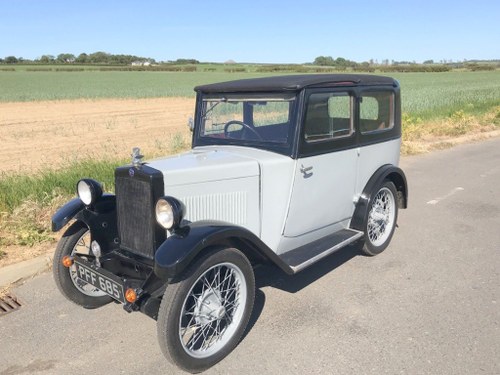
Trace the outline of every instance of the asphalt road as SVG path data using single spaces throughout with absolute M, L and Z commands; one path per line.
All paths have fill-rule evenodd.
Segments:
M 500 374 L 500 138 L 421 156 L 404 158 L 401 164 L 407 175 L 410 189 L 409 209 L 400 211 L 399 226 L 389 248 L 379 256 L 372 258 L 357 255 L 356 246 L 345 249 L 298 275 L 290 277 L 272 267 L 262 268 L 257 273 L 259 287 L 251 326 L 245 338 L 230 356 L 208 371 L 207 374 L 442 374 Z M 155 322 L 140 313 L 126 314 L 119 305 L 110 305 L 98 310 L 86 311 L 68 302 L 58 292 L 50 275 L 45 273 L 13 291 L 25 303 L 21 309 L 0 318 L 0 374 L 169 374 L 182 373 L 165 362 L 157 344 Z

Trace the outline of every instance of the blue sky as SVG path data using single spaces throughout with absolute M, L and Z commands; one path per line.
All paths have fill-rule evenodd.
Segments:
M 11 55 L 33 59 L 45 54 L 74 53 L 103 51 L 115 54 L 130 54 L 164 60 L 174 60 L 178 58 L 192 58 L 202 61 L 222 62 L 231 59 L 237 62 L 292 63 L 312 62 L 319 55 L 345 58 L 357 61 L 392 59 L 421 62 L 427 60 L 500 59 L 500 0 L 417 1 L 393 0 L 374 1 L 362 0 L 326 1 L 320 0 L 268 1 L 210 1 L 94 0 L 77 1 L 65 0 L 0 0 L 0 58 Z

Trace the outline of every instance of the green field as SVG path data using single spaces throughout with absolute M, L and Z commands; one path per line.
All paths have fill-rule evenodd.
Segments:
M 272 73 L 231 73 L 223 71 L 218 66 L 217 71 L 204 71 L 214 68 L 208 67 L 198 67 L 198 72 L 180 72 L 104 71 L 88 68 L 82 71 L 55 71 L 56 67 L 52 67 L 53 71 L 29 71 L 25 68 L 16 67 L 15 71 L 0 71 L 0 102 L 49 100 L 113 98 L 185 97 L 194 97 L 193 87 L 202 84 L 235 79 L 259 77 L 273 75 Z M 390 74 L 401 82 L 403 112 L 425 119 L 437 117 L 445 117 L 459 110 L 474 113 L 480 113 L 500 104 L 500 71 L 482 72 L 463 72 L 456 71 L 441 73 L 396 73 Z

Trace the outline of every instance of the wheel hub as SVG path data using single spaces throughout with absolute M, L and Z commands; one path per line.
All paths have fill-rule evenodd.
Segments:
M 388 215 L 380 209 L 376 209 L 372 214 L 372 217 L 374 221 L 380 222 L 384 222 L 384 224 L 387 220 Z
M 197 323 L 204 325 L 209 323 L 214 320 L 221 319 L 225 314 L 225 309 L 222 305 L 220 296 L 218 292 L 211 289 L 206 290 L 198 300 L 197 305 L 195 309 L 195 314 Z

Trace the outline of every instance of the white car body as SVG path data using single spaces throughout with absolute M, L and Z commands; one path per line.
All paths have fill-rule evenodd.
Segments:
M 365 147 L 295 160 L 290 157 L 259 149 L 237 146 L 201 146 L 176 156 L 149 161 L 148 165 L 164 173 L 165 191 L 186 204 L 186 221 L 193 222 L 203 220 L 221 221 L 244 227 L 253 233 L 279 255 L 323 237 L 329 233 L 348 228 L 358 199 L 369 179 L 380 166 L 387 164 L 398 165 L 400 140 L 392 140 Z M 305 165 L 313 168 L 311 177 L 305 178 L 301 169 Z M 314 214 L 308 214 L 313 206 Z M 331 168 L 338 165 L 342 168 Z

